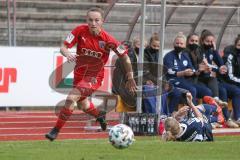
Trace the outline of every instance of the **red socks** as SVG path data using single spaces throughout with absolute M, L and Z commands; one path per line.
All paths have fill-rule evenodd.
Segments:
M 56 123 L 55 127 L 59 130 L 63 127 L 66 122 L 70 117 L 72 114 L 73 110 L 69 109 L 69 105 L 70 105 L 73 103 L 69 101 L 71 100 L 67 100 L 65 105 L 66 106 L 62 108 L 59 114 L 58 119 Z M 93 103 L 91 102 L 90 101 L 90 105 L 88 109 L 84 110 L 84 112 L 95 117 L 96 119 L 99 115 L 99 110 L 96 108 L 95 108 Z
M 70 117 L 72 114 L 73 110 L 72 110 L 68 108 L 73 102 L 69 100 L 67 100 L 65 105 L 66 106 L 62 108 L 59 114 L 58 119 L 56 123 L 55 127 L 59 130 L 63 127 L 66 122 Z
M 90 105 L 88 109 L 84 110 L 84 112 L 95 117 L 96 119 L 99 115 L 99 110 L 96 108 L 95 108 L 93 103 L 91 102 L 90 101 Z

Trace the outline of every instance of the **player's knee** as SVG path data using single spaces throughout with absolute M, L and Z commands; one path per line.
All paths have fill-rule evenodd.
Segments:
M 69 100 L 74 101 L 72 102 L 77 102 L 79 100 L 80 96 L 76 95 L 70 95 L 66 98 Z
M 81 103 L 78 102 L 77 104 L 77 108 L 81 110 L 83 108 Z
M 90 103 L 87 99 L 83 99 L 85 100 L 79 101 L 77 103 L 77 107 L 80 109 L 85 110 L 89 108 L 90 104 Z
M 65 102 L 64 108 L 72 110 L 74 109 L 74 101 L 70 99 L 66 99 Z

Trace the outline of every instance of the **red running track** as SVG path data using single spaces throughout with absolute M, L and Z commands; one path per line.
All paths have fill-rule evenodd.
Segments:
M 49 111 L 8 111 L 10 112 L 0 111 L 0 141 L 4 141 L 27 140 L 46 140 L 44 136 L 54 125 L 57 119 L 56 115 Z M 99 132 L 99 129 L 86 129 L 87 126 L 94 126 L 91 128 L 96 128 L 96 126 L 100 126 L 95 121 L 91 120 L 88 116 L 84 116 L 82 112 L 75 112 L 75 115 L 82 115 L 80 116 L 76 116 L 71 119 L 66 124 L 61 131 L 57 139 L 91 139 L 108 138 L 108 132 Z M 240 135 L 240 129 L 234 129 L 224 128 L 222 129 L 217 129 L 213 131 L 214 135 Z M 108 125 L 112 126 L 118 123 L 119 116 L 118 113 L 113 112 L 107 114 L 107 119 L 116 119 L 114 120 L 108 120 Z
M 54 125 L 57 119 L 56 115 L 49 111 L 11 111 L 7 112 L 3 111 L 0 114 L 0 141 L 26 140 L 45 140 L 44 136 Z M 59 134 L 58 139 L 89 139 L 108 138 L 108 132 L 98 132 L 98 130 L 85 130 L 85 127 L 90 125 L 93 126 L 98 126 L 100 125 L 87 116 L 73 116 L 73 118 L 68 121 Z M 114 125 L 118 123 L 118 114 L 114 113 L 110 113 L 113 118 L 117 120 L 108 120 L 108 125 Z M 77 112 L 74 114 L 77 115 L 83 114 L 85 113 Z M 111 117 L 108 114 L 107 117 Z

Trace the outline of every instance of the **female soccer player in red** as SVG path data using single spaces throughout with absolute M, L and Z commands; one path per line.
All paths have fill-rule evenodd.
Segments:
M 133 78 L 133 74 L 132 70 L 131 63 L 127 55 L 127 51 L 122 49 L 120 43 L 114 38 L 110 35 L 102 28 L 103 22 L 103 11 L 99 8 L 92 8 L 87 11 L 87 24 L 77 26 L 67 37 L 63 45 L 60 50 L 61 54 L 66 57 L 69 62 L 76 62 L 74 70 L 74 75 L 73 88 L 68 95 L 65 102 L 65 106 L 60 110 L 59 116 L 55 126 L 50 132 L 44 136 L 52 142 L 56 138 L 60 130 L 71 115 L 74 107 L 74 103 L 77 102 L 84 112 L 95 117 L 101 126 L 102 130 L 106 130 L 107 125 L 105 119 L 105 112 L 99 111 L 94 105 L 94 104 L 87 99 L 90 95 L 100 87 L 104 76 L 104 66 L 108 59 L 111 49 L 123 60 L 127 78 L 126 87 L 131 92 L 134 94 L 136 90 L 136 84 Z M 75 55 L 71 53 L 68 49 L 73 47 L 77 43 L 77 54 Z

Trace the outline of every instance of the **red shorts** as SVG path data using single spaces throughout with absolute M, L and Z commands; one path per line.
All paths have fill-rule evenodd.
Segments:
M 87 76 L 83 77 L 75 76 L 74 77 L 73 85 L 75 89 L 76 88 L 80 91 L 81 97 L 79 101 L 80 101 L 86 98 L 87 97 L 88 97 L 99 88 L 102 84 L 102 78 L 98 78 Z

